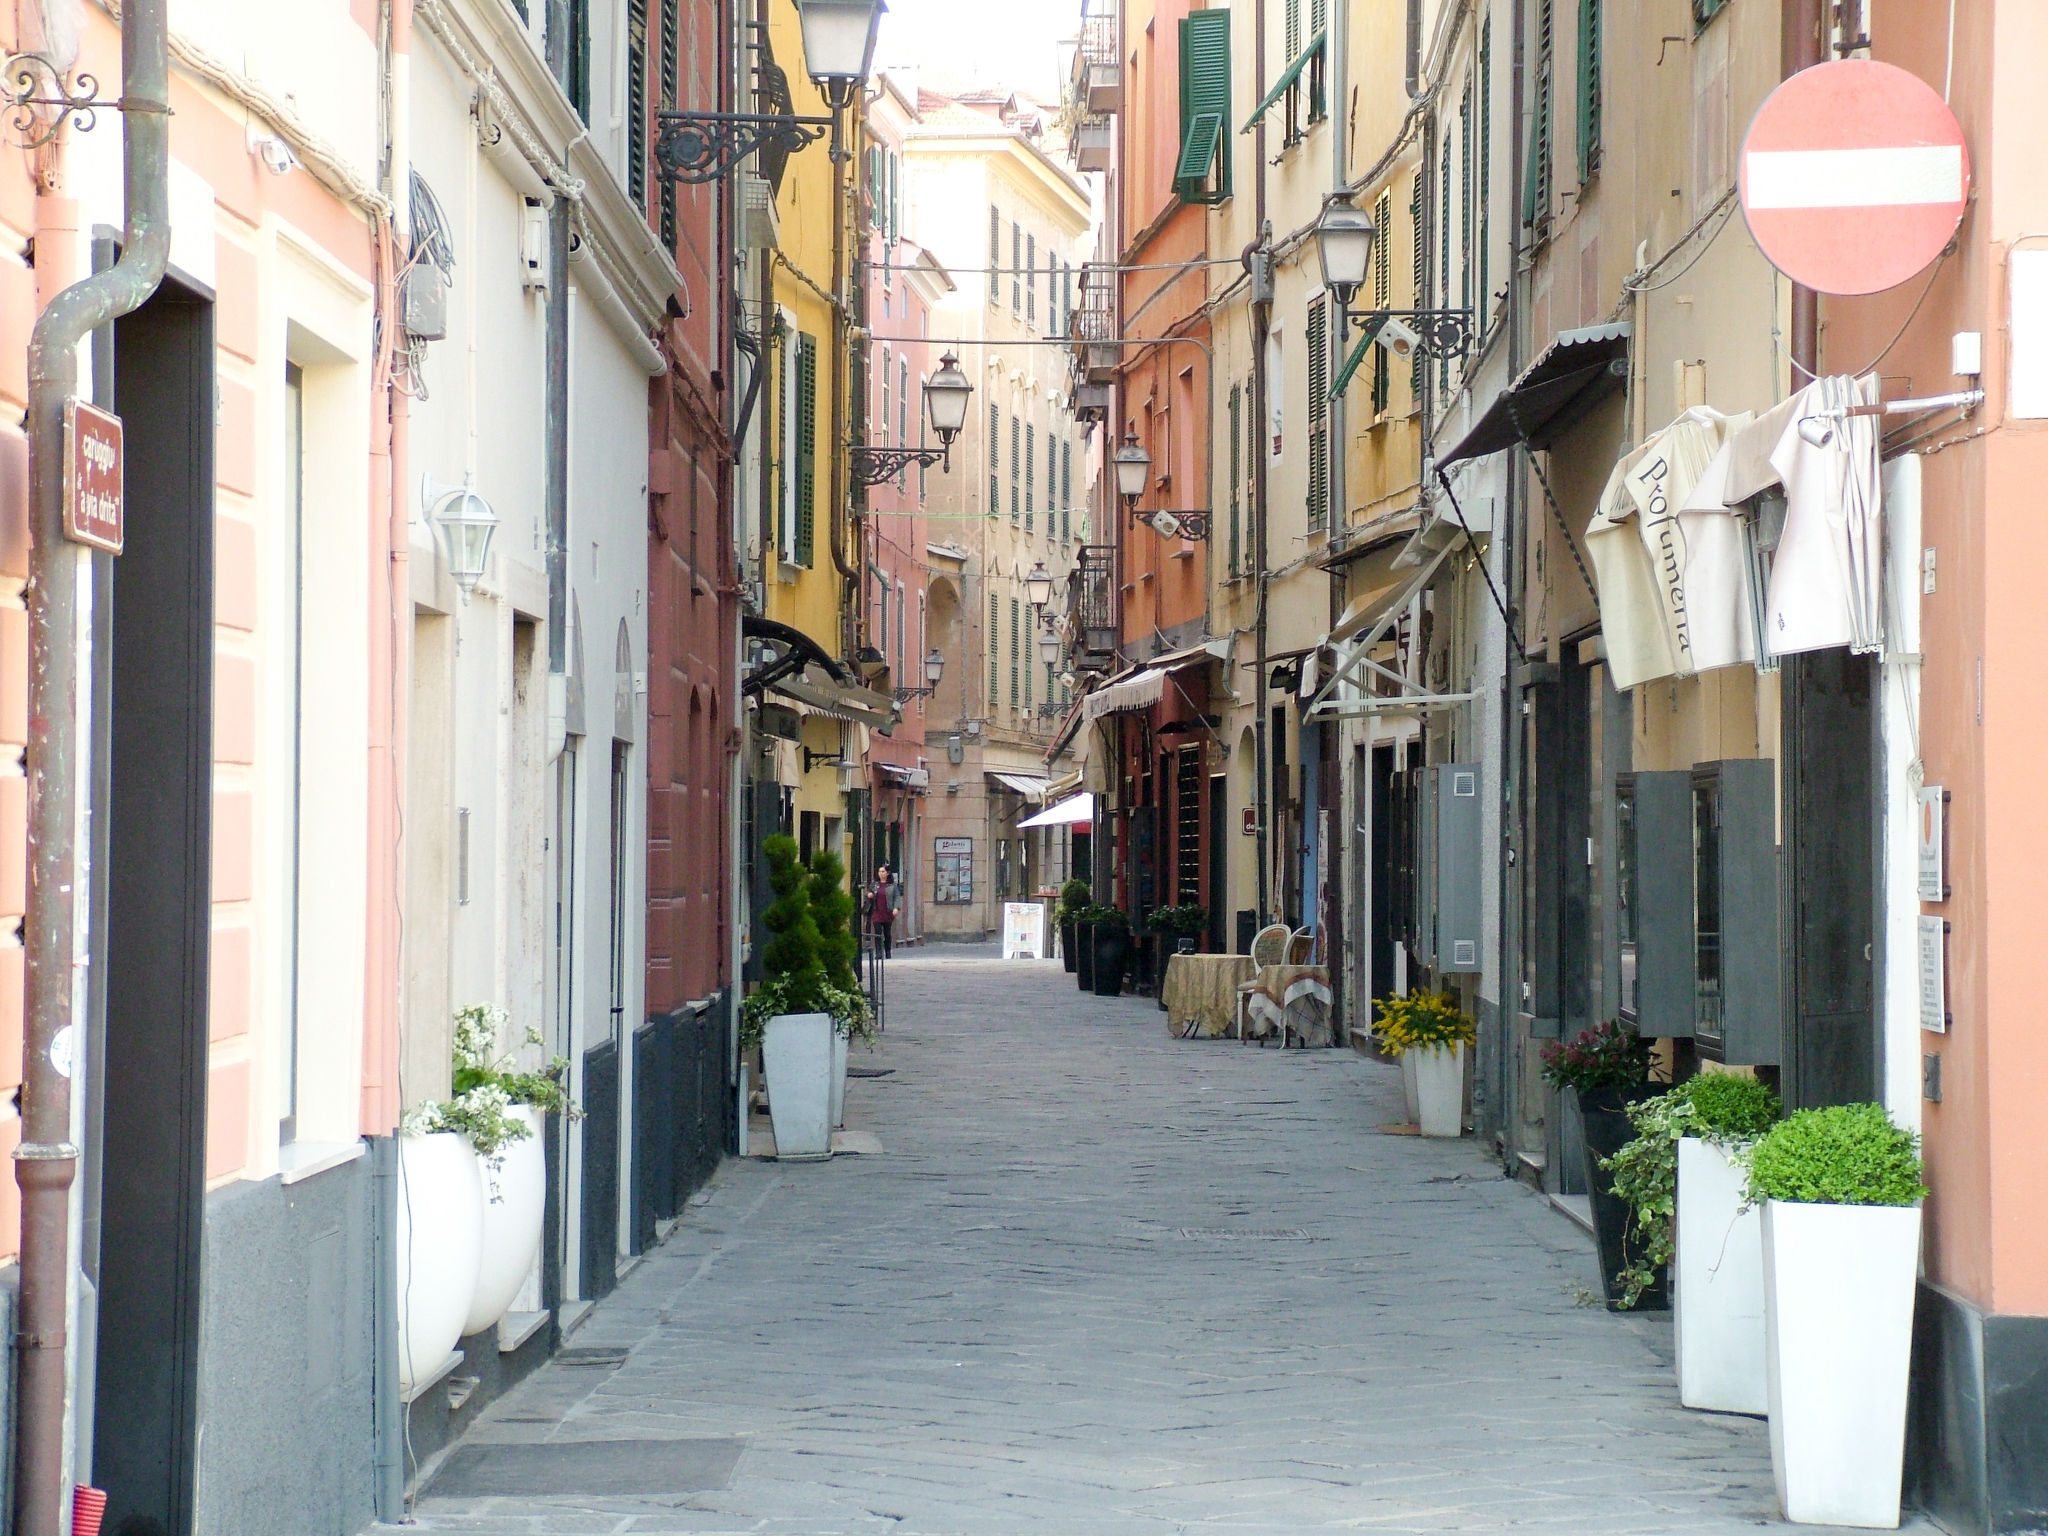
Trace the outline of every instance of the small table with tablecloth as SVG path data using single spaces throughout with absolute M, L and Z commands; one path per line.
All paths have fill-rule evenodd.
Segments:
M 1330 1022 L 1332 998 L 1327 967 L 1308 964 L 1285 964 L 1262 967 L 1249 977 L 1251 985 L 1245 997 L 1244 1037 L 1261 1038 L 1278 1034 L 1284 1045 L 1291 1035 L 1311 1046 L 1329 1046 L 1333 1040 Z
M 1160 1000 L 1167 1016 L 1169 1032 L 1180 1038 L 1218 1038 L 1232 1033 L 1240 985 L 1252 979 L 1255 965 L 1250 955 L 1178 953 L 1169 956 Z

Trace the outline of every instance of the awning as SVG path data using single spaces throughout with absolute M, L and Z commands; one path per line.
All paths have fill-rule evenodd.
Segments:
M 923 768 L 912 768 L 892 763 L 878 762 L 871 765 L 875 771 L 891 783 L 913 792 L 928 792 L 930 784 L 930 770 Z
M 989 770 L 985 774 L 986 778 L 1019 795 L 1036 803 L 1043 802 L 1047 782 L 1045 778 L 1027 775 Z
M 1093 824 L 1095 798 L 1092 793 L 1083 792 L 1074 795 L 1016 824 L 1019 830 L 1041 827 Z
M 1404 567 L 1399 563 L 1407 550 L 1407 541 L 1395 540 L 1380 545 L 1350 567 L 1349 582 L 1354 595 L 1337 624 L 1329 631 L 1328 643 L 1348 641 L 1384 617 L 1406 607 L 1422 584 L 1416 580 L 1418 569 L 1412 562 Z
M 858 685 L 834 681 L 811 667 L 800 677 L 783 677 L 771 684 L 771 690 L 826 716 L 864 725 L 884 733 L 890 732 L 899 721 L 895 706 L 888 697 Z
M 1164 699 L 1167 675 L 1192 664 L 1228 658 L 1234 646 L 1234 637 L 1223 637 L 1154 658 L 1144 664 L 1144 668 L 1087 696 L 1083 701 L 1085 718 L 1092 721 L 1108 714 L 1148 709 Z
M 1624 385 L 1632 326 L 1627 321 L 1561 332 L 1552 344 L 1491 406 L 1461 441 L 1439 460 L 1440 467 L 1491 454 L 1523 441 L 1533 448 L 1543 448 L 1591 407 Z
M 747 615 L 741 620 L 744 638 L 758 642 L 762 653 L 759 664 L 742 680 L 743 693 L 758 695 L 766 688 L 778 685 L 783 678 L 815 668 L 835 684 L 846 680 L 846 672 L 815 639 L 792 626 L 759 616 Z
M 1400 613 L 1435 577 L 1450 548 L 1428 545 L 1418 536 L 1398 548 L 1387 563 L 1387 580 L 1354 600 L 1330 636 L 1331 641 L 1346 644 L 1349 650 L 1329 677 L 1322 682 L 1303 714 L 1307 716 L 1340 715 L 1437 707 L 1466 700 L 1470 694 L 1432 695 L 1415 693 L 1406 679 L 1379 666 L 1370 656 L 1375 643 Z M 1339 684 L 1354 677 L 1362 668 L 1395 683 L 1401 691 L 1395 696 L 1376 695 L 1362 700 L 1339 700 L 1332 695 Z
M 1290 63 L 1239 131 L 1248 133 L 1271 107 L 1295 84 L 1312 58 L 1324 48 L 1326 41 L 1326 30 L 1318 30 L 1303 49 Z

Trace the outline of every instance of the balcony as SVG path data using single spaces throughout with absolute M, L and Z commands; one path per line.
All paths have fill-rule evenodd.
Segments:
M 1115 545 L 1084 545 L 1069 578 L 1068 628 L 1076 671 L 1109 671 L 1115 666 L 1120 638 L 1120 593 L 1116 577 L 1118 551 Z
M 1073 316 L 1072 338 L 1076 361 L 1082 382 L 1092 385 L 1108 385 L 1114 382 L 1121 351 L 1117 338 L 1115 302 L 1115 271 L 1093 263 L 1082 267 L 1079 300 Z
M 1113 144 L 1113 123 L 1109 117 L 1091 117 L 1082 120 L 1075 128 L 1072 144 L 1073 161 L 1077 169 L 1084 172 L 1108 172 L 1112 166 Z

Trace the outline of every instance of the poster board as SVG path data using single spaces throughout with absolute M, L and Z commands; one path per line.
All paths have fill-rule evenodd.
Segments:
M 1003 940 L 1003 959 L 1021 958 L 1040 959 L 1046 958 L 1045 938 L 1046 934 L 1045 909 L 1041 903 L 1004 903 Z

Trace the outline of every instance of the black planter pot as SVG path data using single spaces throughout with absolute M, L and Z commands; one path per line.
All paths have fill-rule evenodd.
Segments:
M 1077 924 L 1070 921 L 1060 924 L 1063 964 L 1066 973 L 1073 974 L 1077 972 L 1078 960 L 1076 949 L 1076 936 Z
M 1610 1310 L 1620 1310 L 1618 1302 L 1623 1290 L 1618 1277 L 1637 1241 L 1632 1231 L 1632 1217 L 1628 1204 L 1613 1193 L 1613 1176 L 1600 1166 L 1602 1159 L 1611 1157 L 1636 1136 L 1635 1126 L 1626 1113 L 1626 1105 L 1664 1090 L 1659 1086 L 1645 1085 L 1636 1089 L 1575 1090 L 1581 1122 L 1587 1186 L 1605 1298 Z M 1660 1271 L 1655 1283 L 1643 1291 L 1632 1311 L 1662 1311 L 1670 1308 L 1668 1271 Z
M 1120 995 L 1131 956 L 1130 934 L 1123 927 L 1114 925 L 1101 925 L 1095 929 L 1093 939 L 1093 991 L 1098 996 L 1114 997 Z
M 1094 941 L 1095 924 L 1078 921 L 1074 926 L 1074 965 L 1079 989 L 1084 992 L 1092 991 L 1094 982 Z

